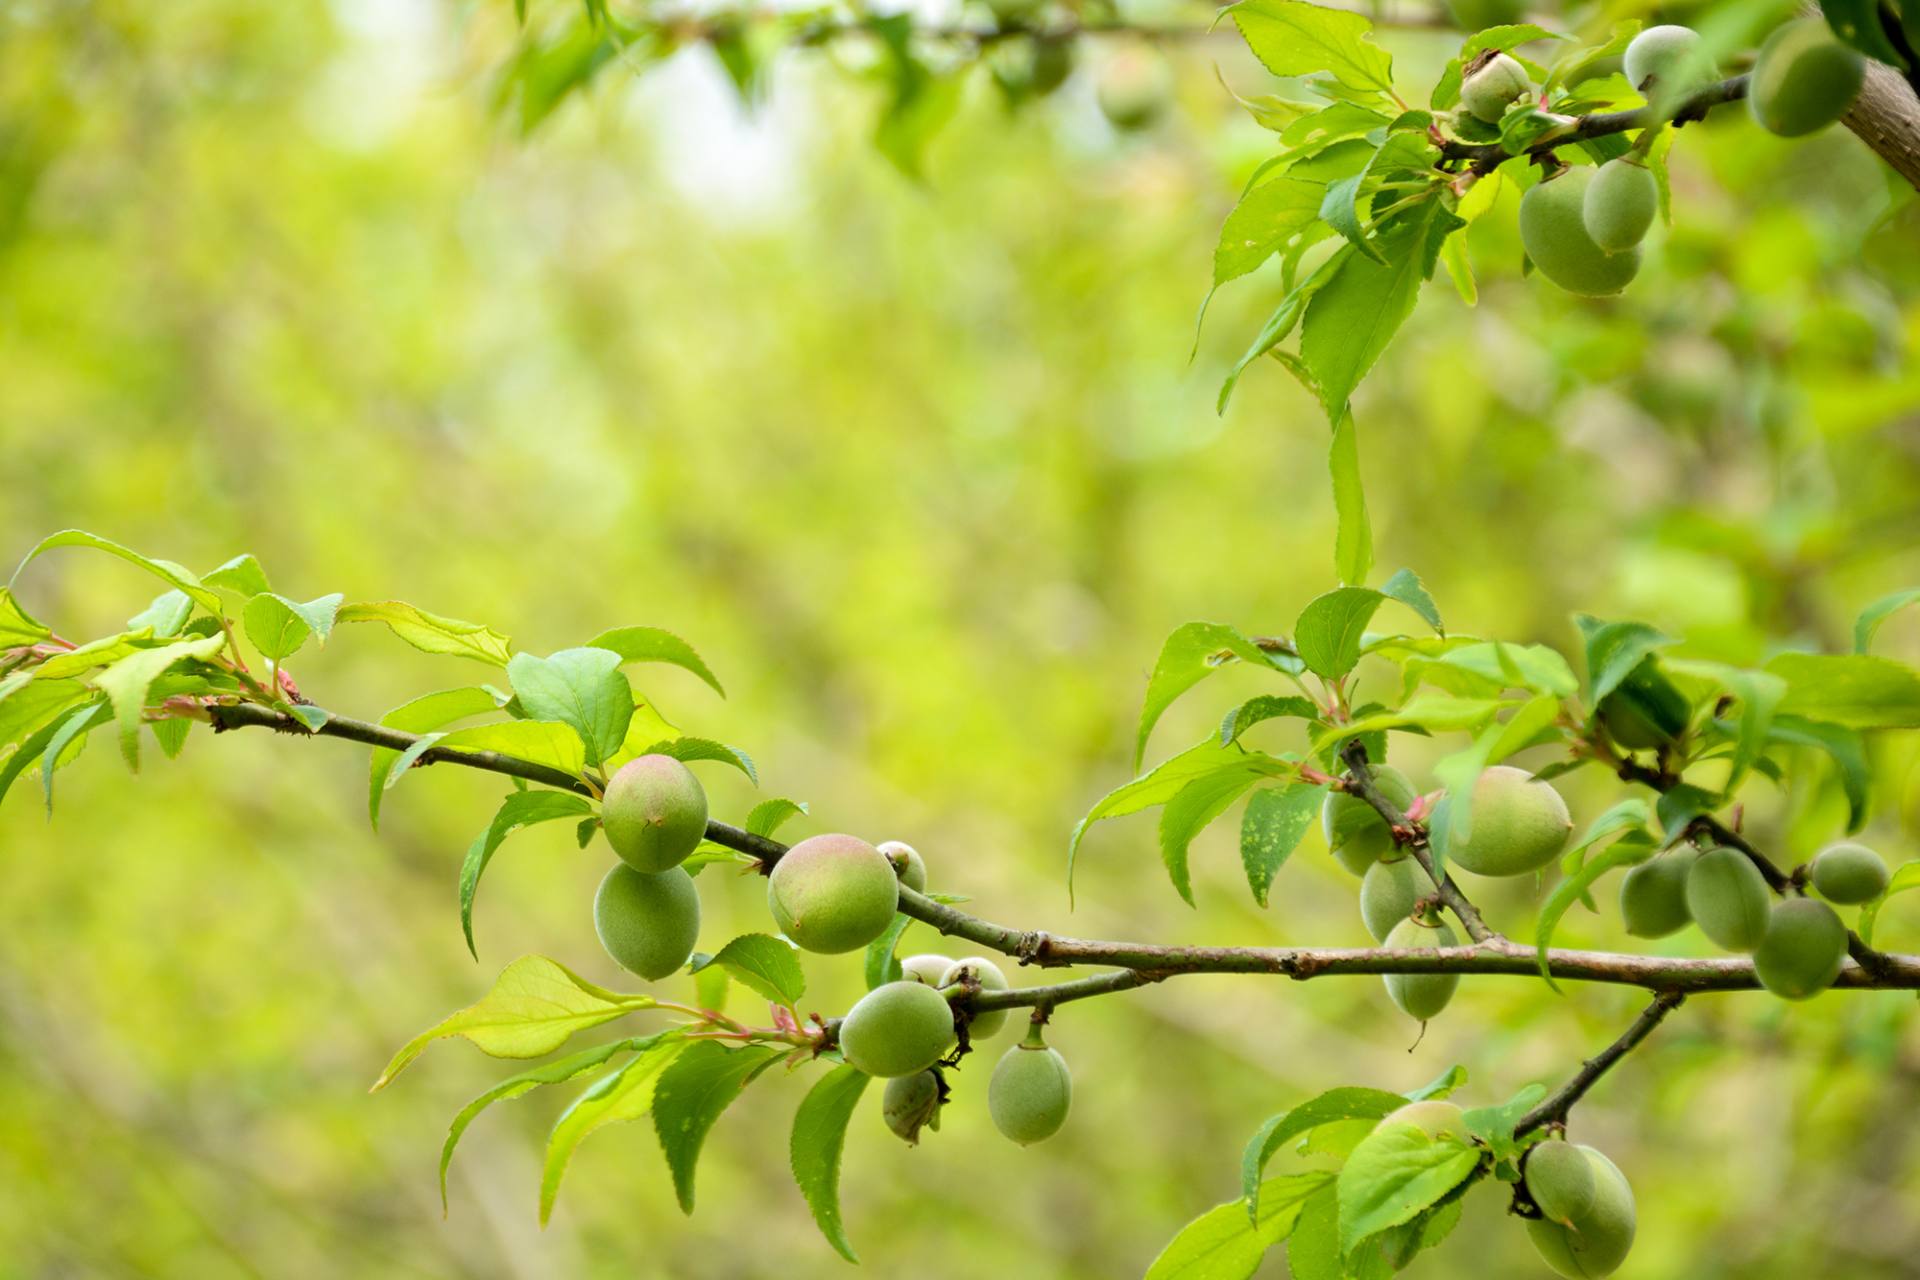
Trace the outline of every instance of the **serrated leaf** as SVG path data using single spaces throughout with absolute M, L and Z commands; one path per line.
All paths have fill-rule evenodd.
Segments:
M 1286 787 L 1254 792 L 1244 813 L 1240 838 L 1241 858 L 1255 903 L 1266 908 L 1270 889 L 1277 872 L 1312 825 L 1324 799 L 1325 787 L 1298 781 Z
M 1178 893 L 1190 905 L 1194 904 L 1187 858 L 1192 839 L 1262 777 L 1275 776 L 1269 763 L 1279 765 L 1273 758 L 1253 754 L 1189 781 L 1164 807 L 1158 827 L 1162 860 Z
M 584 746 L 586 763 L 597 766 L 621 749 L 635 706 L 632 688 L 620 669 L 621 655 L 609 649 L 589 647 L 560 650 L 544 658 L 524 652 L 513 655 L 506 668 L 517 700 L 528 719 L 563 723 L 574 729 Z
M 191 727 L 191 721 L 181 718 L 171 718 L 152 722 L 151 727 L 157 743 L 168 758 L 177 758 L 183 749 Z
M 694 1178 L 697 1161 L 706 1136 L 722 1114 L 757 1075 L 785 1055 L 783 1048 L 754 1044 L 730 1050 L 717 1041 L 703 1040 L 688 1046 L 663 1072 L 654 1093 L 653 1114 L 656 1131 L 673 1177 L 677 1201 L 684 1212 L 691 1213 L 694 1205 Z
M 1350 89 L 1385 94 L 1392 92 L 1391 55 L 1371 40 L 1372 23 L 1357 13 L 1327 8 L 1297 0 L 1245 0 L 1229 11 L 1252 52 L 1275 75 L 1286 77 L 1306 76 L 1323 73 Z
M 1343 679 L 1357 663 L 1366 626 L 1385 598 L 1380 592 L 1360 586 L 1346 586 L 1321 595 L 1307 605 L 1296 622 L 1294 637 L 1295 648 L 1309 669 L 1329 680 Z
M 1853 730 L 1796 717 L 1776 714 L 1768 730 L 1769 740 L 1817 748 L 1825 752 L 1833 761 L 1849 807 L 1847 834 L 1855 834 L 1864 827 L 1868 814 L 1872 779 L 1863 741 L 1859 733 Z
M 1249 1218 L 1255 1213 L 1262 1196 L 1261 1179 L 1270 1160 L 1285 1144 L 1317 1127 L 1338 1121 L 1355 1119 L 1378 1120 L 1405 1105 L 1407 1100 L 1401 1095 L 1359 1086 L 1343 1086 L 1322 1093 L 1304 1103 L 1269 1118 L 1247 1144 L 1242 1156 L 1242 1185 Z
M 543 1163 L 538 1216 L 543 1227 L 549 1220 L 565 1170 L 579 1144 L 598 1130 L 647 1115 L 653 1105 L 660 1076 L 692 1042 L 684 1040 L 676 1029 L 654 1037 L 647 1049 L 612 1073 L 595 1082 L 561 1114 L 549 1136 Z
M 336 592 L 302 603 L 271 593 L 262 593 L 249 599 L 243 609 L 242 620 L 249 640 L 267 658 L 278 661 L 297 651 L 310 636 L 317 636 L 324 646 L 344 597 Z
M 1647 624 L 1635 622 L 1604 622 L 1587 615 L 1577 615 L 1575 620 L 1584 636 L 1589 684 L 1589 699 L 1595 705 L 1630 675 L 1640 662 L 1674 641 Z
M 463 657 L 505 667 L 513 654 L 509 638 L 487 626 L 432 614 L 403 601 L 390 600 L 344 605 L 337 613 L 338 622 L 377 622 L 385 624 L 400 638 L 415 648 L 430 654 Z
M 792 946 L 786 942 L 767 934 L 749 933 L 734 938 L 707 961 L 708 965 L 721 965 L 736 980 L 766 999 L 780 1005 L 794 1006 L 806 990 L 804 974 Z
M 69 716 L 80 714 L 71 702 L 64 702 L 55 707 L 43 708 L 44 714 L 38 726 L 26 734 L 12 754 L 0 757 L 0 802 L 4 798 L 22 772 L 40 762 L 48 746 Z M 108 712 L 108 703 L 102 701 L 92 704 L 91 710 L 98 716 Z
M 248 598 L 272 590 L 259 560 L 248 552 L 234 557 L 202 577 L 203 585 L 231 591 Z
M 196 639 L 179 641 L 158 648 L 143 650 L 121 659 L 93 678 L 94 685 L 109 696 L 118 725 L 121 750 L 130 768 L 137 769 L 139 760 L 139 732 L 150 686 L 160 674 L 176 663 L 192 659 L 207 660 L 226 644 L 223 634 Z
M 1233 627 L 1209 622 L 1189 622 L 1175 629 L 1166 640 L 1149 680 L 1136 737 L 1135 768 L 1140 766 L 1151 731 L 1168 706 L 1189 689 L 1235 659 L 1268 669 L 1274 669 L 1269 656 Z
M 1442 1198 L 1471 1175 L 1481 1160 L 1479 1149 L 1448 1137 L 1434 1137 L 1410 1122 L 1384 1123 L 1356 1146 L 1337 1176 L 1341 1253 L 1350 1257 L 1361 1242 L 1378 1232 L 1410 1220 Z
M 118 543 L 81 530 L 69 529 L 46 537 L 23 557 L 9 582 L 10 587 L 28 564 L 45 552 L 57 548 L 75 546 L 97 549 L 137 565 L 187 595 L 211 613 L 218 615 L 221 610 L 221 600 L 216 592 L 206 587 L 196 575 L 173 562 L 146 557 Z
M 1296 717 L 1312 721 L 1318 720 L 1321 714 L 1320 709 L 1308 698 L 1297 695 L 1258 695 L 1228 712 L 1222 721 L 1220 735 L 1221 746 L 1229 746 L 1254 726 L 1267 720 L 1285 717 Z
M 1777 712 L 1857 729 L 1920 728 L 1920 673 L 1905 664 L 1874 656 L 1783 653 L 1766 663 L 1766 672 L 1785 681 L 1788 689 L 1776 708 Z
M 474 726 L 448 732 L 437 745 L 441 748 L 474 752 L 493 752 L 549 767 L 571 775 L 581 774 L 585 769 L 584 746 L 578 734 L 571 726 L 557 722 L 533 720 L 515 720 Z
M 554 960 L 531 954 L 508 964 L 487 996 L 418 1035 L 400 1049 L 371 1088 L 375 1091 L 385 1087 L 435 1039 L 461 1035 L 492 1057 L 535 1058 L 558 1048 L 574 1033 L 656 1005 L 652 996 L 621 994 L 593 984 Z
M 1405 605 L 1421 617 L 1437 634 L 1445 636 L 1445 629 L 1436 605 L 1419 576 L 1410 569 L 1402 568 L 1393 574 L 1381 588 L 1382 594 Z
M 888 928 L 864 949 L 863 972 L 866 988 L 870 990 L 902 978 L 903 971 L 896 954 L 899 939 L 912 922 L 910 917 L 897 913 Z
M 1249 189 L 1223 222 L 1214 256 L 1213 283 L 1215 288 L 1251 272 L 1317 219 L 1325 188 L 1321 183 L 1283 175 Z
M 1355 252 L 1350 245 L 1343 245 L 1304 280 L 1290 290 L 1269 317 L 1254 340 L 1238 359 L 1223 381 L 1216 403 L 1217 412 L 1224 413 L 1240 377 L 1253 362 L 1269 352 L 1289 335 L 1300 321 L 1312 298 L 1333 279 L 1341 267 Z
M 673 633 L 660 628 L 641 626 L 630 626 L 605 631 L 588 643 L 590 647 L 610 650 L 620 655 L 622 662 L 660 662 L 678 666 L 696 675 L 719 695 L 725 696 L 724 688 L 705 662 L 688 642 Z
M 757 785 L 757 770 L 752 758 L 739 748 L 712 740 L 693 737 L 676 737 L 651 744 L 642 754 L 665 754 L 683 762 L 714 761 L 728 764 L 738 769 Z
M 870 1078 L 849 1064 L 842 1064 L 823 1076 L 809 1091 L 797 1111 L 790 1141 L 790 1163 L 793 1174 L 820 1230 L 834 1249 L 850 1262 L 859 1262 L 845 1234 L 839 1207 L 839 1178 L 846 1128 Z
M 488 827 L 469 846 L 460 871 L 458 895 L 461 926 L 470 954 L 477 958 L 472 926 L 472 910 L 478 884 L 494 853 L 509 835 L 523 827 L 549 821 L 577 818 L 592 811 L 591 803 L 583 796 L 552 790 L 531 790 L 512 793 L 505 798 Z
M 1362 586 L 1373 561 L 1373 548 L 1357 444 L 1357 429 L 1351 413 L 1347 411 L 1336 420 L 1329 455 L 1329 467 L 1337 520 L 1335 550 L 1336 570 L 1342 582 L 1354 586 Z
M 1307 1200 L 1330 1183 L 1333 1175 L 1323 1172 L 1305 1172 L 1274 1177 L 1262 1185 L 1257 1214 L 1250 1219 L 1239 1199 L 1216 1206 L 1182 1228 L 1150 1265 L 1145 1280 L 1243 1280 L 1254 1275 L 1267 1251 L 1291 1233 Z
M 454 721 L 494 711 L 498 708 L 493 698 L 484 688 L 448 689 L 424 695 L 392 709 L 380 718 L 379 725 L 412 733 L 421 733 L 439 729 Z M 378 828 L 383 794 L 388 785 L 394 760 L 402 753 L 390 748 L 375 747 L 372 752 L 369 779 L 369 812 L 372 825 Z
M 46 811 L 51 817 L 53 802 L 53 784 L 56 770 L 76 757 L 84 746 L 84 734 L 105 718 L 107 709 L 98 704 L 75 711 L 57 725 L 41 756 L 40 767 Z
M 773 798 L 757 803 L 749 813 L 743 825 L 749 833 L 770 838 L 778 828 L 791 818 L 808 813 L 808 805 L 785 798 Z
M 37 644 L 50 638 L 53 633 L 24 610 L 9 587 L 0 586 L 0 649 Z

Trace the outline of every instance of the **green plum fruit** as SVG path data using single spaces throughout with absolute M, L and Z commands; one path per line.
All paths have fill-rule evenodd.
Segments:
M 1356 794 L 1344 791 L 1328 791 L 1322 805 L 1322 824 L 1328 846 L 1343 865 L 1355 875 L 1364 875 L 1368 867 L 1380 860 L 1398 856 L 1400 851 L 1386 822 L 1367 800 Z M 1371 769 L 1373 780 L 1380 792 L 1403 812 L 1414 802 L 1417 794 L 1411 782 L 1397 769 L 1383 765 Z
M 1584 198 L 1595 171 L 1587 167 L 1573 167 L 1537 183 L 1522 197 L 1519 219 L 1521 238 L 1527 255 L 1543 276 L 1563 289 L 1580 296 L 1599 297 L 1620 293 L 1639 271 L 1642 253 L 1638 246 L 1611 255 L 1594 242 L 1584 223 Z
M 1837 914 L 1826 904 L 1813 899 L 1795 897 L 1774 905 L 1769 926 L 1753 958 L 1757 975 L 1765 989 L 1787 1000 L 1805 1000 L 1830 987 L 1842 968 L 1848 945 L 1847 930 Z
M 956 1042 L 951 1008 L 943 995 L 924 984 L 905 980 L 885 984 L 867 993 L 850 1009 L 839 1026 L 839 1045 L 848 1062 L 872 1077 L 892 1078 L 920 1073 L 938 1062 Z
M 1619 901 L 1622 916 L 1627 932 L 1637 937 L 1656 938 L 1667 936 L 1685 927 L 1692 919 L 1687 899 L 1687 882 L 1697 856 L 1691 850 L 1680 850 L 1656 857 L 1629 870 L 1621 882 Z
M 1583 1149 L 1566 1142 L 1550 1141 L 1534 1146 L 1526 1156 L 1523 1172 L 1528 1193 L 1547 1220 L 1567 1226 L 1587 1216 L 1595 1206 L 1599 1187 L 1594 1165 Z
M 622 967 L 648 980 L 658 980 L 675 972 L 688 962 L 697 940 L 701 916 L 700 903 L 691 875 L 679 867 L 657 874 L 642 873 L 623 862 L 612 867 L 601 882 L 594 898 L 595 929 L 606 951 Z
M 983 991 L 1004 991 L 1010 989 L 1009 981 L 1001 970 L 991 960 L 975 956 L 961 959 L 953 963 L 943 975 L 937 985 L 942 988 L 969 981 L 976 983 Z M 997 1034 L 1006 1024 L 1011 1011 L 1002 1009 L 975 1014 L 969 1025 L 970 1040 L 984 1040 Z
M 1172 97 L 1171 72 L 1163 55 L 1148 47 L 1130 47 L 1113 51 L 1100 65 L 1096 86 L 1096 97 L 1100 110 L 1113 127 L 1124 132 L 1136 132 L 1150 127 L 1167 111 Z
M 1729 951 L 1750 952 L 1757 948 L 1768 931 L 1773 899 L 1764 878 L 1749 856 L 1733 848 L 1714 848 L 1695 860 L 1686 877 L 1686 904 L 1691 917 L 1711 941 Z
M 929 1069 L 907 1075 L 898 1076 L 889 1080 L 883 1095 L 882 1116 L 889 1129 L 908 1144 L 916 1145 L 922 1128 L 938 1129 L 938 1115 L 942 1102 L 940 1077 L 936 1071 Z
M 1657 184 L 1651 171 L 1643 162 L 1631 157 L 1620 157 L 1601 165 L 1589 182 L 1582 203 L 1583 224 L 1593 242 L 1607 253 L 1616 253 L 1638 246 L 1651 226 L 1659 208 Z
M 991 1078 L 988 1093 L 989 1110 L 994 1123 L 1003 1135 L 1024 1146 L 1042 1141 L 1061 1129 L 1069 1113 L 1072 1094 L 1071 1074 L 1063 1057 L 1040 1039 L 1036 1026 L 1023 1043 L 1008 1049 L 997 1064 Z
M 914 981 L 936 988 L 942 987 L 944 978 L 955 962 L 952 958 L 935 954 L 921 954 L 905 958 L 900 962 L 904 980 Z
M 1627 79 L 1651 101 L 1669 103 L 1712 80 L 1716 72 L 1699 34 L 1690 28 L 1676 25 L 1657 25 L 1644 30 L 1633 38 L 1624 53 L 1623 68 Z
M 1473 786 L 1467 836 L 1450 832 L 1446 846 L 1447 861 L 1468 871 L 1487 876 L 1514 876 L 1536 871 L 1550 864 L 1563 850 L 1573 825 L 1565 802 L 1553 787 L 1520 768 L 1496 765 L 1483 771 Z M 1445 827 L 1451 815 L 1451 795 L 1438 803 L 1432 819 L 1436 829 Z
M 1498 123 L 1512 103 L 1531 94 L 1534 87 L 1524 67 L 1512 56 L 1501 51 L 1482 61 L 1464 76 L 1459 92 L 1462 105 L 1474 116 L 1487 123 Z
M 1851 105 L 1863 86 L 1865 62 L 1861 53 L 1835 39 L 1825 19 L 1811 17 L 1793 20 L 1776 29 L 1762 45 L 1749 79 L 1748 104 L 1753 118 L 1766 130 L 1782 137 L 1800 137 L 1815 132 L 1838 120 Z
M 1413 857 L 1405 857 L 1389 862 L 1375 862 L 1367 868 L 1360 888 L 1360 910 L 1366 928 L 1376 941 L 1382 941 L 1399 923 L 1408 919 L 1419 899 L 1436 891 L 1433 881 Z
M 924 892 L 927 884 L 927 875 L 924 859 L 914 848 L 901 841 L 887 841 L 875 846 L 894 869 L 900 884 L 917 892 Z
M 1528 1219 L 1528 1232 L 1538 1252 L 1551 1269 L 1570 1280 L 1599 1280 L 1617 1270 L 1631 1250 L 1637 1227 L 1636 1206 L 1630 1185 L 1617 1167 L 1596 1149 L 1583 1146 L 1574 1148 L 1590 1161 L 1596 1192 L 1592 1206 L 1569 1226 L 1543 1219 Z
M 1385 974 L 1383 980 L 1390 998 L 1407 1015 L 1422 1022 L 1430 1020 L 1447 1006 L 1459 984 L 1458 973 L 1425 973 L 1421 974 Z M 1449 947 L 1457 945 L 1459 939 L 1445 922 L 1430 927 L 1410 918 L 1393 927 L 1382 945 L 1395 950 Z
M 810 837 L 791 847 L 775 865 L 768 882 L 769 909 L 780 928 L 795 944 L 810 952 L 834 954 L 860 949 L 884 933 L 896 915 L 900 883 L 891 862 L 874 847 L 851 835 L 829 834 Z
M 1875 850 L 1853 841 L 1832 844 L 1815 857 L 1811 866 L 1812 887 L 1829 901 L 1844 905 L 1865 903 L 1879 897 L 1888 888 L 1890 877 L 1886 863 Z
M 705 835 L 708 818 L 708 802 L 702 786 L 684 763 L 668 755 L 652 754 L 636 758 L 620 768 L 609 781 L 603 798 L 601 817 L 606 837 L 620 858 L 637 871 L 657 874 L 678 866 L 693 852 Z
M 1655 749 L 1671 744 L 1687 730 L 1692 710 L 1685 696 L 1649 661 L 1645 660 L 1599 702 L 1598 717 L 1615 744 L 1627 750 Z M 1593 202 L 1592 192 L 1602 176 L 1619 161 L 1611 161 L 1597 172 L 1582 203 L 1583 225 L 1592 228 L 1588 212 Z

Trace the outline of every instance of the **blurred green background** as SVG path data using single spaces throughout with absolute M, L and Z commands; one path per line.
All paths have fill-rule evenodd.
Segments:
M 1073 915 L 1061 883 L 1067 833 L 1094 798 L 1124 779 L 1143 680 L 1166 631 L 1196 617 L 1278 632 L 1332 579 L 1324 421 L 1277 367 L 1256 368 L 1223 419 L 1212 410 L 1218 380 L 1277 297 L 1264 272 L 1217 298 L 1193 363 L 1187 350 L 1220 219 L 1271 142 L 1228 98 L 1270 87 L 1229 34 L 1178 48 L 1180 110 L 1145 137 L 1114 136 L 1081 73 L 1049 104 L 1011 116 L 978 75 L 916 186 L 867 145 L 879 89 L 813 58 L 784 61 L 753 116 L 700 49 L 636 79 L 615 74 L 527 141 L 490 111 L 491 78 L 512 47 L 507 3 L 19 0 L 0 15 L 0 549 L 78 525 L 201 569 L 250 550 L 296 599 L 336 590 L 493 623 L 536 653 L 642 621 L 691 637 L 728 685 L 724 702 L 677 670 L 644 669 L 641 683 L 683 727 L 748 748 L 770 793 L 811 802 L 803 828 L 907 839 L 989 919 L 1086 935 L 1180 941 L 1359 944 L 1353 885 L 1311 835 L 1263 912 L 1248 901 L 1229 820 L 1195 847 L 1196 912 L 1164 883 L 1150 817 L 1104 825 L 1087 842 Z M 605 846 L 578 851 L 563 824 L 516 836 L 492 868 L 478 908 L 479 967 L 463 951 L 453 899 L 457 861 L 504 788 L 439 768 L 407 780 L 369 831 L 359 748 L 197 731 L 179 762 L 150 758 L 136 782 L 99 746 L 63 776 L 51 823 L 21 787 L 0 820 L 0 1276 L 674 1276 L 851 1275 L 818 1237 L 786 1169 L 786 1125 L 811 1073 L 762 1084 L 719 1123 L 701 1165 L 698 1212 L 683 1219 L 645 1123 L 583 1146 L 546 1231 L 534 1214 L 541 1141 L 569 1088 L 496 1107 L 466 1138 L 442 1220 L 433 1166 L 451 1112 L 512 1067 L 449 1042 L 380 1096 L 364 1092 L 393 1049 L 536 949 L 620 986 L 589 925 Z M 1572 611 L 1639 616 L 1689 638 L 1689 652 L 1751 663 L 1781 644 L 1840 646 L 1861 603 L 1920 580 L 1920 260 L 1914 199 L 1844 132 L 1793 145 L 1757 132 L 1736 109 L 1685 131 L 1675 157 L 1676 217 L 1624 299 L 1584 303 L 1522 279 L 1510 205 L 1473 229 L 1480 307 L 1433 286 L 1356 405 L 1381 565 L 1419 570 L 1455 629 L 1572 648 Z M 1062 1011 L 1053 1040 L 1075 1065 L 1076 1114 L 1058 1139 L 1021 1151 L 991 1132 L 975 1058 L 941 1132 L 911 1151 L 886 1134 L 871 1098 L 851 1131 L 843 1190 L 850 1233 L 874 1276 L 1134 1276 L 1186 1219 L 1237 1193 L 1239 1147 L 1266 1116 L 1338 1082 L 1407 1089 L 1464 1062 L 1476 1104 L 1563 1074 L 1632 1016 L 1634 993 L 1483 978 L 1419 1041 L 1372 979 L 1195 978 Z M 1575 1134 L 1606 1147 L 1633 1178 L 1643 1212 L 1632 1277 L 1914 1276 L 1920 1047 L 1907 996 L 1837 994 L 1800 1008 L 1740 996 L 1697 998 L 1581 1108 Z M 492 677 L 353 627 L 296 664 L 309 697 L 368 718 L 417 693 Z M 65 551 L 21 579 L 27 604 L 68 635 L 119 624 L 153 593 L 126 565 Z M 1411 1275 L 1545 1275 L 1498 1196 L 1480 1190 L 1456 1236 Z M 1838 832 L 1832 797 L 1758 788 L 1751 829 L 1796 862 Z M 1872 841 L 1904 859 L 1917 818 L 1911 749 L 1888 744 Z M 708 945 L 768 924 L 757 879 L 703 875 Z M 1236 670 L 1176 708 L 1153 740 L 1160 755 L 1198 738 L 1258 680 Z M 1401 77 L 1422 95 L 1457 36 L 1393 31 Z M 858 961 L 809 960 L 809 1008 L 836 1014 L 859 992 Z M 1498 925 L 1527 937 L 1534 894 L 1508 884 L 1484 895 Z M 756 793 L 709 767 L 716 812 L 738 820 Z M 1616 797 L 1585 772 L 1564 784 L 1581 821 Z M 1920 915 L 1906 902 L 1887 912 L 1885 943 L 1920 947 Z M 1623 943 L 1612 918 L 1576 915 L 1567 942 Z M 1920 623 L 1905 616 L 1882 633 L 1885 653 L 1920 654 Z

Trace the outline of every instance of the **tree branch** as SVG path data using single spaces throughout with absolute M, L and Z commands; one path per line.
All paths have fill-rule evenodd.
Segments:
M 1356 738 L 1349 741 L 1342 750 L 1342 757 L 1352 774 L 1349 790 L 1367 801 L 1386 822 L 1396 841 L 1404 845 L 1436 885 L 1440 899 L 1456 915 L 1474 943 L 1506 941 L 1486 925 L 1480 913 L 1449 875 L 1437 874 L 1425 828 L 1408 817 L 1375 785 L 1363 743 Z
M 1519 155 L 1531 157 L 1547 154 L 1559 147 L 1583 141 L 1651 127 L 1660 121 L 1660 115 L 1650 106 L 1632 109 L 1592 114 L 1573 118 L 1567 125 L 1533 143 Z M 1705 87 L 1682 100 L 1671 115 L 1676 126 L 1703 119 L 1711 108 L 1746 97 L 1748 76 L 1742 74 Z M 1498 142 L 1480 144 L 1450 140 L 1441 145 L 1442 158 L 1467 161 L 1483 173 L 1515 156 Z
M 1564 1123 L 1570 1111 L 1602 1076 L 1644 1040 L 1666 1017 L 1683 1003 L 1685 996 L 1676 991 L 1661 992 L 1625 1032 L 1596 1056 L 1585 1061 L 1578 1072 L 1563 1086 L 1522 1117 L 1515 1129 L 1516 1135 L 1522 1135 L 1552 1123 Z

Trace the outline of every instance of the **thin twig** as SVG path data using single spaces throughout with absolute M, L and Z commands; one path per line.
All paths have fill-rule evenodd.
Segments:
M 1342 749 L 1342 758 L 1352 774 L 1348 790 L 1368 802 L 1386 822 L 1396 841 L 1403 844 L 1437 886 L 1439 898 L 1461 922 L 1471 939 L 1478 944 L 1505 940 L 1487 925 L 1480 913 L 1449 875 L 1437 874 L 1425 827 L 1411 819 L 1375 785 L 1364 744 L 1355 737 Z
M 1577 1073 L 1564 1085 L 1523 1116 L 1516 1126 L 1516 1135 L 1522 1135 L 1552 1123 L 1563 1123 L 1571 1110 L 1602 1076 L 1644 1040 L 1673 1011 L 1683 1003 L 1685 996 L 1677 991 L 1663 991 L 1657 995 L 1631 1026 L 1617 1039 L 1594 1057 L 1585 1061 Z

